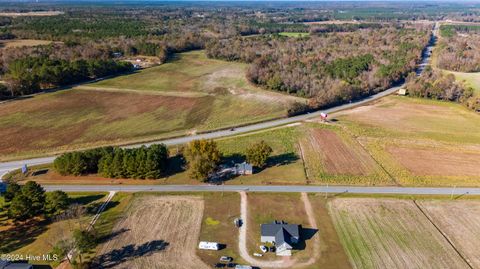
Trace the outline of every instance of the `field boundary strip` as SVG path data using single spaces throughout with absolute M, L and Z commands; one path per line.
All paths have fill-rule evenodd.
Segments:
M 412 200 L 414 204 L 418 209 L 426 218 L 435 228 L 449 244 L 459 256 L 465 263 L 470 269 L 474 269 L 474 268 L 470 263 L 468 260 L 457 248 L 447 235 L 447 234 L 442 231 L 438 225 L 437 226 L 431 217 L 430 219 L 430 217 L 417 202 L 416 200 Z

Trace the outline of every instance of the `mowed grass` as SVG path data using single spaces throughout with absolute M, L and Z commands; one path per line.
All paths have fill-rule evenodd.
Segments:
M 466 85 L 472 87 L 475 91 L 475 95 L 480 95 L 480 72 L 474 72 L 470 73 L 462 72 L 455 72 L 451 71 L 443 70 L 444 72 L 453 74 L 457 80 L 464 82 Z
M 344 125 L 350 133 L 388 173 L 398 184 L 409 186 L 417 185 L 434 186 L 480 186 L 480 167 L 476 163 L 479 157 L 480 139 L 480 116 L 458 104 L 438 101 L 405 97 L 387 97 L 373 104 L 338 113 L 335 116 L 340 124 Z
M 4 138 L 0 143 L 0 160 L 35 156 L 104 145 L 123 144 L 145 141 L 246 124 L 286 116 L 286 106 L 296 98 L 270 92 L 263 91 L 248 84 L 244 76 L 244 66 L 240 64 L 207 59 L 202 52 L 190 52 L 179 56 L 169 63 L 133 74 L 110 79 L 69 90 L 39 95 L 32 98 L 0 104 L 0 135 Z
M 416 206 L 413 201 L 396 199 L 348 198 L 332 200 L 329 204 L 329 209 L 335 224 L 338 234 L 354 268 L 469 268 L 465 262 L 443 236 Z

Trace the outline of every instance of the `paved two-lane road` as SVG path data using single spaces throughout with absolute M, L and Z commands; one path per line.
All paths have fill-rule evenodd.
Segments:
M 240 191 L 261 192 L 277 192 L 290 193 L 294 192 L 319 193 L 331 193 L 335 194 L 340 193 L 365 194 L 385 194 L 408 195 L 480 195 L 480 188 L 437 188 L 407 187 L 371 187 L 349 186 L 318 186 L 296 185 L 281 186 L 279 185 L 274 186 L 254 185 L 44 185 L 43 187 L 48 191 L 61 190 L 69 192 L 107 192 L 111 191 L 124 192 L 224 192 L 236 192 Z
M 321 113 L 331 113 L 355 107 L 384 97 L 397 91 L 404 85 L 399 85 L 357 101 L 337 106 L 327 109 L 297 116 L 253 124 L 231 130 L 225 130 L 215 131 L 208 133 L 181 137 L 170 139 L 160 140 L 146 143 L 142 143 L 125 146 L 127 148 L 139 147 L 144 145 L 147 146 L 154 144 L 163 143 L 167 145 L 171 145 L 184 144 L 194 140 L 203 139 L 212 139 L 235 135 L 274 127 L 293 123 L 306 120 L 315 117 L 319 117 Z M 21 168 L 25 164 L 29 166 L 41 164 L 47 164 L 53 162 L 55 156 L 41 158 L 29 159 L 18 161 L 0 163 L 0 182 L 3 175 L 10 171 Z M 422 61 L 417 71 L 419 75 L 430 62 L 431 52 L 435 44 L 432 42 L 425 48 L 422 58 Z M 433 30 L 433 41 L 438 31 L 438 22 Z

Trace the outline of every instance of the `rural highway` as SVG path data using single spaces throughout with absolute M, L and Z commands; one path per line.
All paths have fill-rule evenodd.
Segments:
M 317 117 L 319 117 L 321 113 L 331 113 L 355 107 L 384 97 L 397 91 L 404 85 L 400 85 L 386 90 L 357 101 L 337 106 L 327 109 L 297 116 L 269 121 L 236 128 L 232 130 L 220 130 L 207 133 L 168 139 L 155 141 L 124 146 L 124 148 L 132 148 L 144 146 L 149 146 L 153 144 L 163 143 L 169 146 L 171 145 L 184 144 L 194 140 L 203 139 L 212 139 L 235 135 L 269 128 L 293 123 Z M 45 157 L 0 163 L 0 178 L 9 171 L 21 168 L 25 164 L 29 166 L 52 163 L 56 156 L 48 156 L 50 157 Z
M 258 123 L 236 128 L 232 130 L 222 130 L 206 133 L 175 138 L 155 141 L 124 146 L 124 148 L 133 148 L 143 146 L 149 146 L 153 144 L 163 143 L 169 146 L 171 145 L 184 144 L 194 140 L 203 139 L 212 139 L 236 135 L 249 132 L 261 130 L 302 121 L 313 118 L 318 117 L 323 113 L 329 114 L 343 110 L 348 109 L 374 101 L 394 93 L 404 86 L 404 84 L 392 87 L 386 90 L 359 100 L 336 106 L 331 108 L 297 116 Z M 56 156 L 50 156 L 46 157 L 0 163 L 0 183 L 3 176 L 10 171 L 21 168 L 24 165 L 31 166 L 35 165 L 52 163 Z M 422 56 L 422 60 L 417 70 L 417 74 L 421 73 L 430 61 L 431 52 L 434 46 L 434 42 L 431 42 L 425 49 Z M 435 38 L 437 36 L 438 28 L 438 22 L 432 32 Z
M 407 195 L 453 195 L 457 196 L 462 195 L 480 195 L 480 188 L 442 188 L 432 187 L 428 188 L 418 187 L 371 187 L 349 186 L 317 186 L 295 185 L 288 185 L 284 186 L 278 185 L 208 185 L 44 185 L 45 190 L 49 191 L 62 190 L 68 192 L 108 192 L 112 191 L 123 192 L 238 192 L 242 191 L 249 192 L 268 192 L 291 193 L 299 193 L 303 192 L 310 193 L 324 193 L 339 194 L 343 193 L 356 194 L 384 194 Z

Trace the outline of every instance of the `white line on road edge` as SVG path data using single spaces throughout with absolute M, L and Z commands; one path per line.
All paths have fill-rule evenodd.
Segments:
M 101 213 L 103 212 L 108 204 L 112 199 L 116 193 L 116 191 L 110 191 L 109 194 L 104 202 L 97 211 L 97 212 L 91 221 L 87 229 L 87 231 L 90 231 L 93 227 L 99 218 Z M 72 260 L 75 254 L 76 249 L 75 248 L 71 250 L 68 253 L 66 258 L 69 260 Z

